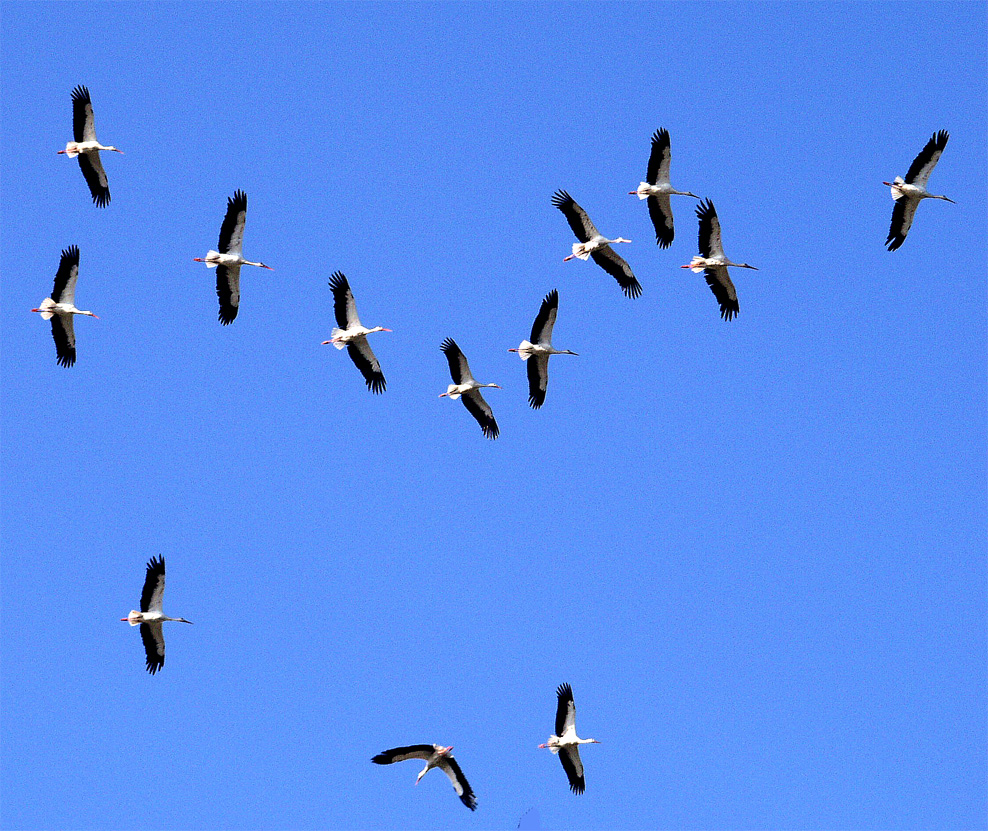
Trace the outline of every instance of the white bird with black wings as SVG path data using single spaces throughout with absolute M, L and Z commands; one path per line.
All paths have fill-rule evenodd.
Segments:
M 646 174 L 646 181 L 640 183 L 637 190 L 628 193 L 647 200 L 649 213 L 656 235 L 656 244 L 663 248 L 669 247 L 674 240 L 674 222 L 670 199 L 670 195 L 682 195 L 698 198 L 695 194 L 673 190 L 670 181 L 671 141 L 668 131 L 663 128 L 655 131 L 651 141 L 651 151 Z
M 93 110 L 89 91 L 86 87 L 79 85 L 72 91 L 73 111 L 73 129 L 74 141 L 68 142 L 64 150 L 60 150 L 57 154 L 65 154 L 69 158 L 78 157 L 80 167 L 88 185 L 94 202 L 99 207 L 104 207 L 110 202 L 110 196 L 107 177 L 101 162 L 99 151 L 104 150 L 124 153 L 113 146 L 103 146 L 97 140 L 95 131 Z
M 476 810 L 476 796 L 455 759 L 451 754 L 452 746 L 446 747 L 439 745 L 421 744 L 390 749 L 373 757 L 371 761 L 377 764 L 386 765 L 406 760 L 417 759 L 426 761 L 426 766 L 419 774 L 416 780 L 416 785 L 429 770 L 438 766 L 447 775 L 461 801 L 472 811 Z
M 551 338 L 558 311 L 558 292 L 554 288 L 543 300 L 531 331 L 531 341 L 522 341 L 519 347 L 507 350 L 517 353 L 522 360 L 527 362 L 527 371 L 529 383 L 529 402 L 531 407 L 537 409 L 544 403 L 547 388 L 549 359 L 552 355 L 565 354 L 577 356 L 577 353 L 567 350 L 557 350 L 552 347 Z
M 170 621 L 193 623 L 183 618 L 174 618 L 165 616 L 162 611 L 162 601 L 165 584 L 165 563 L 163 557 L 151 558 L 147 565 L 145 582 L 141 597 L 141 611 L 132 610 L 126 618 L 120 619 L 134 626 L 140 625 L 140 631 L 146 652 L 146 669 L 152 675 L 163 667 L 165 655 L 165 644 L 162 631 L 162 622 Z
M 918 206 L 922 199 L 929 198 L 939 199 L 953 203 L 947 196 L 931 194 L 926 188 L 926 184 L 944 149 L 949 138 L 947 131 L 942 130 L 933 135 L 914 160 L 909 169 L 905 178 L 897 176 L 893 182 L 882 182 L 890 188 L 892 196 L 895 201 L 889 233 L 886 242 L 889 251 L 897 250 L 903 243 L 910 229 Z
M 51 320 L 53 338 L 56 346 L 57 362 L 59 366 L 70 367 L 76 362 L 76 341 L 74 332 L 73 315 L 83 315 L 98 318 L 92 311 L 76 309 L 74 302 L 74 295 L 78 274 L 80 253 L 77 246 L 72 246 L 62 251 L 59 265 L 55 278 L 51 297 L 45 299 L 39 307 L 30 311 L 39 313 L 43 319 Z
M 449 385 L 446 392 L 439 395 L 439 397 L 448 397 L 453 400 L 462 397 L 463 404 L 480 425 L 485 436 L 490 439 L 496 439 L 499 434 L 499 429 L 490 407 L 480 392 L 481 388 L 489 387 L 501 389 L 496 383 L 482 384 L 475 380 L 464 355 L 454 340 L 447 337 L 441 345 L 441 350 L 447 358 L 453 383 Z
M 329 284 L 334 296 L 334 310 L 338 328 L 332 330 L 330 340 L 322 341 L 323 345 L 333 344 L 339 351 L 346 347 L 350 358 L 363 375 L 368 389 L 374 393 L 380 393 L 386 390 L 386 382 L 379 363 L 366 339 L 367 334 L 383 331 L 391 332 L 392 330 L 379 326 L 369 329 L 362 325 L 357 314 L 355 300 L 347 279 L 343 273 L 338 271 L 334 273 L 330 279 Z
M 581 739 L 577 735 L 575 725 L 575 707 L 572 689 L 567 682 L 557 687 L 557 710 L 555 724 L 555 734 L 550 736 L 546 743 L 539 745 L 539 748 L 549 748 L 553 754 L 557 754 L 568 778 L 571 790 L 577 794 L 582 794 L 585 789 L 584 769 L 578 750 L 579 744 L 600 743 L 594 738 Z

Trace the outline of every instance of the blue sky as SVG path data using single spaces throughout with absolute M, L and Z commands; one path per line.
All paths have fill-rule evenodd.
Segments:
M 986 170 L 985 4 L 37 4 L 3 3 L 3 310 L 2 827 L 7 828 L 515 828 L 523 815 L 547 828 L 985 828 L 986 809 L 985 328 Z M 735 273 L 741 315 L 725 324 L 702 277 L 677 268 L 697 252 L 694 200 L 675 196 L 677 238 L 669 251 L 657 249 L 645 206 L 629 194 L 643 177 L 652 131 L 670 129 L 673 185 L 715 201 L 728 255 L 761 269 Z M 250 196 L 244 253 L 276 270 L 244 269 L 239 319 L 220 327 L 212 273 L 191 260 L 214 246 L 227 199 L 239 187 Z M 322 345 L 333 325 L 328 279 L 336 269 L 348 274 L 364 324 L 394 329 L 372 337 L 389 389 L 373 397 L 345 355 Z M 900 251 L 884 250 L 893 201 L 881 182 L 901 174 L 936 129 L 952 134 L 930 186 L 958 203 L 926 202 Z M 564 187 L 621 246 L 645 291 L 633 302 L 594 263 L 564 262 L 574 238 L 550 197 Z M 28 312 L 49 293 L 61 248 L 81 247 L 77 304 L 101 316 L 77 321 L 78 365 L 58 368 L 48 325 Z M 161 553 L 169 564 L 165 611 L 196 623 L 169 628 L 165 669 L 149 677 L 138 633 L 117 620 L 138 604 L 146 560 Z M 90 87 L 100 140 L 126 151 L 105 159 L 113 202 L 94 208 L 77 164 L 55 154 L 71 137 L 71 88 Z M 524 365 L 506 350 L 526 337 L 543 295 L 560 292 L 555 345 L 581 355 L 553 360 L 546 406 L 529 410 Z M 536 747 L 552 732 L 556 685 L 574 687 L 580 732 L 603 742 L 584 750 L 588 791 L 573 797 L 558 761 Z M 415 763 L 378 769 L 369 758 L 392 745 L 450 743 L 480 802 L 472 815 L 437 772 L 414 789 Z M 461 405 L 436 398 L 450 381 L 439 343 L 455 337 L 488 392 L 502 435 L 490 443 Z

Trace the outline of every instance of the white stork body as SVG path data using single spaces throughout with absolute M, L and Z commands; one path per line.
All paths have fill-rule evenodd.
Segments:
M 616 279 L 626 296 L 636 299 L 641 293 L 641 287 L 627 262 L 610 247 L 613 243 L 631 243 L 626 238 L 609 239 L 600 234 L 585 211 L 566 191 L 560 190 L 553 195 L 552 202 L 565 216 L 568 223 L 579 241 L 572 246 L 572 254 L 563 259 L 567 262 L 575 257 L 584 260 L 590 258 L 608 273 Z
M 886 243 L 889 251 L 897 250 L 905 240 L 914 218 L 916 210 L 922 199 L 932 198 L 939 199 L 953 203 L 948 197 L 930 193 L 926 188 L 926 184 L 944 149 L 949 138 L 947 131 L 942 130 L 934 134 L 914 160 L 904 179 L 898 176 L 891 182 L 882 182 L 891 189 L 892 196 L 895 201 L 889 233 Z
M 449 385 L 446 392 L 439 395 L 439 397 L 448 397 L 455 400 L 462 396 L 463 404 L 480 425 L 485 436 L 490 439 L 496 439 L 499 434 L 499 429 L 490 407 L 482 396 L 479 390 L 486 387 L 500 388 L 496 383 L 482 384 L 474 379 L 466 359 L 459 347 L 452 338 L 446 338 L 441 346 L 441 351 L 446 355 L 453 383 Z
M 651 151 L 646 174 L 646 181 L 640 183 L 637 190 L 628 193 L 637 196 L 640 200 L 647 199 L 649 212 L 655 230 L 657 245 L 663 248 L 669 247 L 674 239 L 674 222 L 669 195 L 681 195 L 699 198 L 689 192 L 681 192 L 672 188 L 669 175 L 671 156 L 671 143 L 668 131 L 663 128 L 655 131 L 651 141 Z
M 393 330 L 378 326 L 370 329 L 363 326 L 358 317 L 354 298 L 346 276 L 341 272 L 334 272 L 329 283 L 334 296 L 334 311 L 339 328 L 332 328 L 331 339 L 321 343 L 325 345 L 332 344 L 339 350 L 346 348 L 351 359 L 364 376 L 368 389 L 374 393 L 380 393 L 386 390 L 386 383 L 379 363 L 366 339 L 367 334 L 383 331 L 389 332 Z
M 575 725 L 575 707 L 572 690 L 569 684 L 565 683 L 557 687 L 557 710 L 555 724 L 555 733 L 549 737 L 546 743 L 539 745 L 540 748 L 549 748 L 553 754 L 558 754 L 569 781 L 571 790 L 577 794 L 582 794 L 585 789 L 584 768 L 577 749 L 580 744 L 599 743 L 595 738 L 582 739 L 577 736 Z
M 147 565 L 145 582 L 141 598 L 141 611 L 132 610 L 126 618 L 120 619 L 134 626 L 140 625 L 142 638 L 146 652 L 146 669 L 152 675 L 164 666 L 165 646 L 162 630 L 162 622 L 170 621 L 193 623 L 183 618 L 173 618 L 164 615 L 162 611 L 162 600 L 165 583 L 165 564 L 163 557 L 151 558 Z
M 377 764 L 385 765 L 412 759 L 426 760 L 426 766 L 419 774 L 416 780 L 416 786 L 430 769 L 438 767 L 447 775 L 460 799 L 471 811 L 476 810 L 476 797 L 455 759 L 451 754 L 452 746 L 447 746 L 422 744 L 391 749 L 375 756 L 371 761 Z
M 30 311 L 39 313 L 43 320 L 51 320 L 53 338 L 56 346 L 57 362 L 59 366 L 70 367 L 76 362 L 76 343 L 74 331 L 73 315 L 83 315 L 98 318 L 92 311 L 77 309 L 74 304 L 74 296 L 78 273 L 80 253 L 78 247 L 73 245 L 62 251 L 58 270 L 55 277 L 52 295 L 44 300 L 39 307 Z
M 699 222 L 698 241 L 700 256 L 694 256 L 689 264 L 682 266 L 698 273 L 703 271 L 707 282 L 720 306 L 721 315 L 724 320 L 731 320 L 740 310 L 736 291 L 728 271 L 728 266 L 757 270 L 754 266 L 744 263 L 733 263 L 724 254 L 721 239 L 721 230 L 718 216 L 711 200 L 708 199 L 697 207 L 696 212 Z
M 218 244 L 219 251 L 210 250 L 204 258 L 194 258 L 194 261 L 206 263 L 208 268 L 217 268 L 216 281 L 216 288 L 219 301 L 219 320 L 224 325 L 229 325 L 237 317 L 240 297 L 240 269 L 244 264 L 272 270 L 271 267 L 259 262 L 252 262 L 244 259 L 241 251 L 247 208 L 247 195 L 239 189 L 232 197 L 228 198 L 228 208 L 221 227 Z
M 90 94 L 86 87 L 79 85 L 72 91 L 73 111 L 73 132 L 75 140 L 67 143 L 65 149 L 57 152 L 71 158 L 78 157 L 81 169 L 91 192 L 93 202 L 99 207 L 105 207 L 110 200 L 108 181 L 99 156 L 99 151 L 103 150 L 123 153 L 114 146 L 104 146 L 99 143 L 95 135 L 94 117 Z
M 507 350 L 517 353 L 522 360 L 527 362 L 527 367 L 530 393 L 529 402 L 531 407 L 537 409 L 544 403 L 547 387 L 549 358 L 553 355 L 563 354 L 574 355 L 578 354 L 569 350 L 557 350 L 552 347 L 551 337 L 558 310 L 558 292 L 554 289 L 543 300 L 531 331 L 531 341 L 523 340 L 518 348 Z

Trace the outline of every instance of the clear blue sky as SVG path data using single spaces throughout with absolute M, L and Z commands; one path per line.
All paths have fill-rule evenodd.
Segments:
M 531 808 L 545 829 L 968 829 L 986 827 L 986 4 L 373 4 L 3 3 L 3 313 L 2 828 L 511 829 Z M 673 184 L 715 201 L 728 255 L 761 269 L 735 273 L 741 315 L 725 324 L 701 275 L 678 269 L 697 252 L 693 199 L 675 197 L 677 237 L 670 251 L 657 249 L 645 206 L 629 194 L 643 177 L 653 130 L 672 132 Z M 250 195 L 244 253 L 276 270 L 245 269 L 239 319 L 220 327 L 212 273 L 191 260 L 214 247 L 227 198 L 239 187 Z M 389 389 L 373 397 L 344 353 L 321 345 L 333 324 L 327 279 L 338 268 L 349 276 L 364 324 L 394 329 L 372 337 Z M 930 186 L 958 203 L 926 202 L 900 251 L 883 249 L 893 205 L 887 187 L 938 128 L 952 135 Z M 633 302 L 593 263 L 563 262 L 574 238 L 550 196 L 564 187 L 621 246 L 645 291 Z M 28 312 L 49 293 L 61 248 L 81 247 L 77 302 L 102 318 L 77 320 L 78 365 L 57 368 L 49 326 Z M 196 622 L 169 628 L 165 669 L 149 677 L 138 632 L 117 620 L 138 604 L 146 560 L 161 553 L 168 563 L 165 611 Z M 71 90 L 90 87 L 100 139 L 126 152 L 105 155 L 113 202 L 94 208 L 77 164 L 55 154 L 71 137 Z M 526 337 L 543 295 L 560 290 L 555 345 L 581 354 L 553 360 L 547 405 L 529 410 L 524 365 L 506 350 Z M 585 750 L 587 793 L 573 797 L 558 761 L 536 747 L 552 732 L 556 685 L 573 684 L 580 731 L 603 742 Z M 413 788 L 417 764 L 373 767 L 370 756 L 396 744 L 450 743 L 480 802 L 472 815 L 437 772 Z M 436 398 L 450 381 L 439 343 L 455 337 L 488 392 L 502 435 L 490 443 L 460 405 Z

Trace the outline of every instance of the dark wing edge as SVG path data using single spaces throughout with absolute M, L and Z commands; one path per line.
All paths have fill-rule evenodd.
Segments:
M 555 724 L 555 733 L 557 737 L 561 737 L 565 731 L 565 724 L 569 708 L 572 704 L 575 712 L 575 704 L 572 689 L 569 683 L 562 683 L 557 688 L 557 710 Z
M 92 156 L 88 153 L 82 153 L 77 157 L 84 177 L 90 190 L 93 202 L 99 207 L 106 207 L 110 200 L 110 194 L 105 173 L 97 156 Z M 95 163 L 99 163 L 100 169 L 96 168 Z
M 721 316 L 726 321 L 731 321 L 739 312 L 739 305 L 735 289 L 726 268 L 722 269 L 727 282 L 726 286 L 722 281 L 717 269 L 708 268 L 703 272 L 707 283 L 719 303 Z
M 76 351 L 73 320 L 71 315 L 56 314 L 50 319 L 51 323 L 53 339 L 56 346 L 57 365 L 68 368 L 74 365 L 77 357 Z
M 405 746 L 389 749 L 372 757 L 371 761 L 376 764 L 385 765 L 414 758 L 424 758 L 420 754 L 424 753 L 431 755 L 436 751 L 433 745 L 420 744 L 420 745 Z
M 148 611 L 151 602 L 158 585 L 159 579 L 164 579 L 165 575 L 165 562 L 162 556 L 153 557 L 147 562 L 145 581 L 142 591 L 140 607 L 142 612 Z
M 485 437 L 492 440 L 497 439 L 499 435 L 499 429 L 497 423 L 489 406 L 478 390 L 473 390 L 463 395 L 461 399 L 465 407 L 480 425 Z
M 75 142 L 81 142 L 85 141 L 85 125 L 87 118 L 87 107 L 91 107 L 91 100 L 89 91 L 87 87 L 83 85 L 77 85 L 72 91 L 71 96 L 73 103 L 73 134 Z
M 379 394 L 384 392 L 386 388 L 386 381 L 377 359 L 365 338 L 361 338 L 357 343 L 347 343 L 347 351 L 354 365 L 359 369 L 365 380 L 367 387 L 372 393 Z
M 228 208 L 222 223 L 218 243 L 218 248 L 221 253 L 229 253 L 228 249 L 235 232 L 241 212 L 247 212 L 247 194 L 238 188 L 233 197 L 228 197 Z
M 234 321 L 238 314 L 240 294 L 239 287 L 239 267 L 235 268 L 219 265 L 216 270 L 216 289 L 219 302 L 218 320 L 224 325 L 228 325 Z
M 162 635 L 159 649 L 159 642 L 155 637 L 150 624 L 142 623 L 140 627 L 141 636 L 145 647 L 146 655 L 146 668 L 149 673 L 153 675 L 164 666 L 164 640 Z M 161 628 L 161 623 L 156 624 L 160 633 Z
M 671 201 L 668 194 L 664 194 L 661 203 L 659 197 L 649 196 L 647 200 L 649 213 L 655 232 L 657 245 L 662 248 L 667 248 L 672 244 L 674 237 L 674 221 L 671 206 Z
M 539 409 L 544 403 L 546 395 L 546 389 L 542 387 L 543 377 L 547 386 L 548 356 L 536 355 L 531 356 L 526 362 L 529 385 L 529 404 L 534 409 Z
M 627 262 L 608 245 L 591 252 L 590 256 L 602 269 L 616 279 L 625 295 L 630 299 L 636 299 L 642 294 L 642 288 Z
M 334 299 L 334 313 L 338 327 L 345 330 L 349 328 L 349 323 L 347 314 L 348 296 L 351 292 L 350 286 L 346 277 L 341 271 L 337 271 L 330 278 L 329 285 L 332 291 Z
M 575 794 L 582 794 L 585 790 L 585 779 L 582 770 L 582 762 L 579 757 L 578 746 L 568 746 L 560 750 L 559 754 L 559 758 L 568 778 L 571 791 Z
M 446 756 L 446 762 L 452 771 L 459 786 L 462 791 L 459 795 L 460 800 L 472 811 L 475 811 L 477 803 L 475 795 L 456 760 L 451 756 Z
M 665 154 L 671 152 L 671 145 L 669 133 L 665 128 L 660 128 L 654 132 L 651 141 L 651 148 L 646 177 L 646 182 L 650 184 L 655 184 L 662 163 L 664 159 Z

